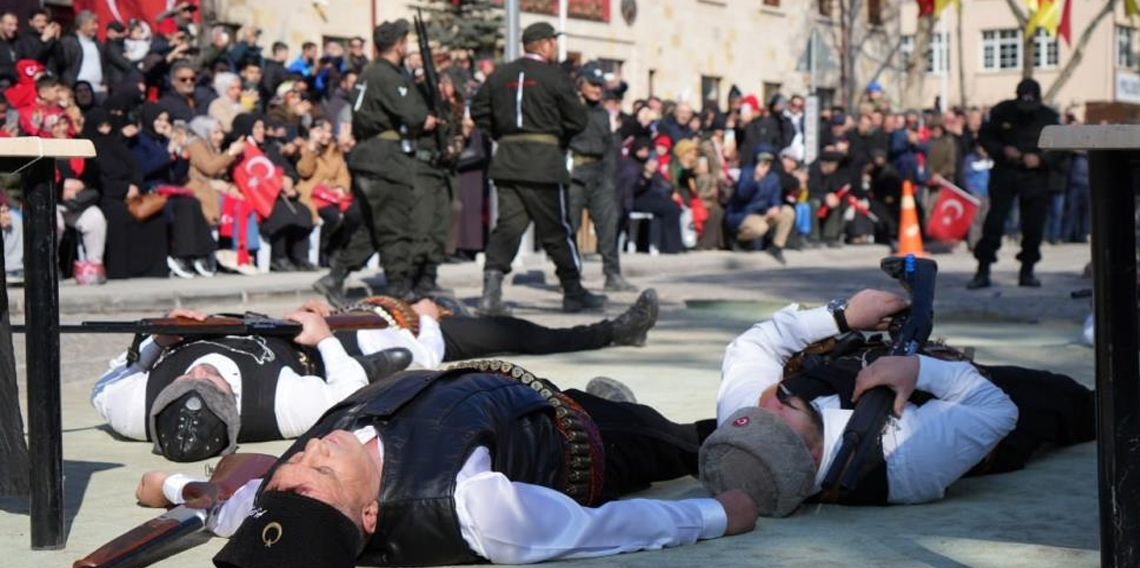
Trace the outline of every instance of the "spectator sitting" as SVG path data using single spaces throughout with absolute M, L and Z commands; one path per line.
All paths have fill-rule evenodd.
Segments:
M 698 196 L 708 214 L 704 229 L 699 238 L 697 248 L 704 250 L 718 250 L 724 248 L 724 237 L 723 232 L 724 216 L 722 184 L 723 180 L 722 173 L 723 165 L 715 140 L 703 140 L 699 146 L 699 155 L 696 168 L 696 184 Z
M 365 39 L 359 36 L 355 36 L 349 41 L 348 69 L 359 75 L 369 63 L 369 59 L 365 52 Z
M 268 93 L 262 85 L 263 75 L 261 64 L 252 60 L 247 60 L 239 65 L 239 73 L 241 80 L 241 96 L 240 101 L 245 112 L 262 112 L 264 108 L 264 102 L 270 98 Z
M 239 199 L 241 195 L 234 185 L 225 178 L 232 164 L 242 156 L 245 146 L 245 139 L 238 138 L 223 150 L 223 142 L 225 134 L 219 121 L 209 116 L 198 116 L 188 125 L 192 137 L 187 144 L 186 151 L 189 163 L 189 180 L 186 185 L 193 191 L 201 206 L 203 215 L 209 225 L 215 227 L 219 225 L 221 217 L 221 203 L 224 195 L 229 195 Z
M 140 111 L 142 124 L 141 132 L 137 135 L 131 150 L 143 177 L 142 191 L 153 191 L 162 186 L 182 186 L 187 178 L 188 162 L 183 156 L 187 133 L 183 128 L 173 128 L 169 119 L 169 113 L 158 103 L 145 103 Z M 170 253 L 167 263 L 172 273 L 181 278 L 192 278 L 198 275 L 206 277 L 213 276 L 216 271 L 214 253 L 217 247 L 198 201 L 193 195 L 170 195 L 164 209 L 170 230 Z
M 650 213 L 654 216 L 660 235 L 656 245 L 662 254 L 675 254 L 684 251 L 680 227 L 681 206 L 672 199 L 672 188 L 669 182 L 660 174 L 656 156 L 652 155 L 650 149 L 651 143 L 648 137 L 634 139 L 629 156 L 623 159 L 619 166 L 615 185 L 619 193 L 632 195 L 632 211 Z M 630 239 L 637 240 L 637 235 L 630 235 Z
M 148 27 L 142 20 L 132 19 L 129 24 L 128 34 L 124 41 L 124 54 L 129 61 L 136 65 L 140 65 L 151 49 L 151 35 Z
M 825 150 L 809 169 L 807 186 L 812 212 L 812 238 L 817 242 L 822 242 L 831 247 L 840 247 L 844 227 L 843 212 L 844 206 L 838 194 L 849 181 L 849 177 L 840 166 L 845 157 L 842 153 L 835 150 Z
M 696 138 L 699 133 L 690 127 L 690 123 L 694 117 L 694 113 L 692 107 L 686 102 L 679 102 L 673 113 L 665 117 L 659 124 L 658 131 L 668 137 L 675 144 L 683 139 Z
M 28 29 L 18 38 L 16 52 L 20 58 L 33 59 L 46 66 L 50 63 L 54 65 L 53 56 L 57 48 L 61 33 L 61 26 L 56 22 L 51 22 L 47 11 L 43 8 L 37 7 L 31 11 L 28 20 Z
M 80 113 L 84 115 L 96 106 L 95 92 L 89 82 L 83 81 L 79 81 L 74 86 L 72 91 L 75 107 Z M 77 131 L 82 131 L 83 129 L 81 124 L 74 124 Z
M 227 134 L 231 133 L 233 120 L 237 115 L 250 110 L 242 104 L 242 83 L 240 77 L 234 73 L 224 72 L 215 75 L 213 82 L 213 87 L 218 96 L 210 104 L 208 108 L 208 115 L 216 120 L 221 124 L 223 131 Z
M 36 85 L 38 80 L 46 75 L 46 70 L 43 65 L 32 59 L 21 59 L 16 64 L 16 72 L 18 79 L 16 84 L 4 90 L 4 97 L 9 104 L 11 109 L 16 111 L 36 103 L 37 89 Z
M 852 167 L 860 169 L 870 162 L 872 151 L 876 149 L 886 149 L 888 143 L 884 134 L 873 126 L 873 120 L 870 114 L 861 114 L 858 119 L 856 127 L 848 130 L 845 136 L 850 145 L 849 158 Z
M 350 175 L 343 155 L 333 136 L 331 124 L 326 119 L 317 119 L 309 131 L 309 138 L 301 148 L 296 168 L 299 176 L 297 187 L 301 202 L 306 204 L 322 222 L 321 239 L 321 251 L 322 255 L 343 245 L 363 222 L 359 206 L 352 198 Z
M 285 65 L 288 55 L 288 46 L 281 42 L 274 42 L 272 49 L 272 57 L 263 61 L 263 74 L 262 84 L 264 93 L 275 93 L 280 84 L 284 81 L 288 73 Z
M 287 72 L 299 75 L 307 80 L 313 79 L 316 70 L 317 56 L 317 45 L 313 42 L 307 41 L 302 44 L 302 52 L 287 68 Z
M 253 62 L 261 65 L 263 57 L 261 52 L 262 48 L 257 44 L 263 31 L 256 26 L 251 25 L 247 25 L 240 28 L 237 33 L 237 40 L 229 50 L 229 59 L 236 68 L 240 68 L 246 62 Z
M 6 88 L 16 82 L 17 78 L 15 67 L 19 58 L 17 46 L 18 42 L 18 32 L 19 22 L 18 17 L 14 12 L 4 11 L 0 16 L 0 87 Z
M 59 93 L 59 81 L 54 76 L 44 75 L 36 83 L 36 98 L 33 104 L 19 109 L 19 121 L 20 129 L 23 135 L 45 138 L 52 138 L 52 127 L 63 117 L 67 116 L 66 111 L 58 105 Z
M 103 264 L 107 230 L 107 221 L 101 210 L 96 205 L 99 200 L 99 193 L 96 189 L 87 187 L 82 177 L 85 170 L 87 161 L 81 158 L 66 160 L 57 160 L 57 177 L 60 182 L 60 191 L 57 221 L 61 231 L 64 226 L 73 228 L 80 233 L 86 260 L 76 263 L 75 277 L 80 284 L 103 284 L 106 280 L 106 272 Z M 53 137 L 65 139 L 73 137 L 69 119 L 65 115 L 52 128 Z
M 125 42 L 126 30 L 122 23 L 116 21 L 112 21 L 106 25 L 106 42 L 104 46 L 104 72 L 106 85 L 118 85 L 130 74 L 138 73 L 137 64 L 129 60 L 126 56 L 126 47 Z
M 197 92 L 197 84 L 198 74 L 193 64 L 185 60 L 178 60 L 173 64 L 170 74 L 170 84 L 171 90 L 159 100 L 159 104 L 169 112 L 171 120 L 179 120 L 189 123 L 194 117 L 207 114 L 208 103 L 204 104 L 201 97 Z
M 777 94 L 769 98 L 767 115 L 751 121 L 746 128 L 740 146 L 742 150 L 755 148 L 761 145 L 767 145 L 773 152 L 778 152 L 792 144 L 796 133 L 795 128 L 791 121 L 784 113 L 787 101 L 783 95 Z M 756 156 L 747 151 L 741 151 L 741 167 L 753 164 Z
M 340 82 L 337 88 L 328 98 L 324 104 L 324 117 L 331 121 L 334 135 L 339 135 L 342 113 L 351 112 L 351 103 L 352 92 L 358 76 L 356 72 L 350 70 L 341 76 Z M 351 118 L 349 115 L 347 122 L 351 123 Z
M 99 93 L 105 91 L 104 47 L 96 37 L 99 25 L 97 14 L 88 10 L 83 10 L 77 14 L 75 22 L 75 32 L 64 37 L 61 41 L 63 64 L 60 71 L 61 77 L 65 84 L 71 85 L 80 80 L 88 81 Z
M 754 165 L 742 168 L 737 188 L 729 200 L 726 214 L 727 224 L 734 234 L 737 242 L 748 244 L 754 251 L 760 247 L 758 242 L 771 234 L 771 243 L 767 250 L 780 264 L 787 264 L 783 252 L 795 223 L 795 210 L 785 201 L 779 174 L 774 166 L 775 157 L 770 146 L 762 145 L 756 148 Z

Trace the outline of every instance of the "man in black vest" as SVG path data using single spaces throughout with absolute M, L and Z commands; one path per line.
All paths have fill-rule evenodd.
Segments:
M 867 461 L 868 468 L 853 490 L 834 499 L 825 495 L 820 500 L 850 505 L 923 503 L 943 498 L 947 488 L 963 475 L 1006 472 L 1021 469 L 1036 450 L 1046 444 L 1067 445 L 1095 439 L 1094 393 L 1069 377 L 1032 369 L 975 365 L 949 348 L 930 344 L 918 357 L 880 356 L 886 349 L 860 349 L 832 360 L 823 342 L 848 331 L 884 331 L 891 316 L 908 306 L 903 298 L 887 292 L 864 290 L 848 300 L 833 300 L 828 306 L 799 311 L 792 305 L 735 339 L 726 349 L 717 412 L 719 429 L 710 436 L 701 452 L 701 477 L 709 489 L 746 488 L 763 515 L 780 516 L 791 514 L 803 500 L 820 492 L 859 394 L 877 386 L 887 386 L 897 393 L 893 415 L 879 441 L 881 452 Z
M 367 358 L 368 374 L 358 360 L 348 355 L 321 316 L 300 310 L 285 317 L 302 324 L 304 330 L 291 342 L 278 338 L 254 336 L 230 336 L 183 340 L 179 337 L 155 336 L 142 341 L 131 357 L 128 351 L 111 363 L 111 369 L 94 384 L 91 402 L 115 433 L 130 439 L 154 441 L 156 452 L 175 462 L 196 461 L 233 451 L 238 443 L 294 438 L 308 429 L 325 410 L 373 380 L 407 367 L 412 355 L 403 349 Z M 169 316 L 205 320 L 205 314 L 179 308 Z
M 757 513 L 744 493 L 732 490 L 715 498 L 667 502 L 639 499 L 602 503 L 662 480 L 696 474 L 696 450 L 712 421 L 681 425 L 670 422 L 651 408 L 628 402 L 615 402 L 574 390 L 562 392 L 552 384 L 506 362 L 484 361 L 443 372 L 403 372 L 364 388 L 335 407 L 289 449 L 266 476 L 239 490 L 210 521 L 215 534 L 234 536 L 213 561 L 220 567 L 346 567 L 354 565 L 449 565 L 489 560 L 499 563 L 525 563 L 562 558 L 592 557 L 693 543 L 698 540 L 751 531 Z M 145 476 L 137 494 L 144 505 L 160 506 L 183 500 L 181 493 L 190 478 L 152 473 Z
M 581 269 L 575 239 L 575 229 L 569 225 L 567 185 L 570 180 L 567 168 L 567 147 L 571 139 L 587 126 L 587 114 L 568 75 L 557 65 L 558 35 L 549 23 L 539 22 L 526 27 L 522 36 L 525 55 L 517 60 L 498 67 L 473 98 L 470 108 L 472 120 L 499 143 L 487 174 L 495 183 L 498 207 L 498 219 L 487 244 L 483 294 L 479 307 L 483 315 L 507 315 L 509 310 L 502 300 L 502 282 L 518 252 L 522 237 L 531 221 L 535 224 L 536 236 L 556 265 L 556 272 L 564 292 L 562 309 L 566 312 L 599 311 L 604 308 L 606 297 L 590 293 L 581 285 Z

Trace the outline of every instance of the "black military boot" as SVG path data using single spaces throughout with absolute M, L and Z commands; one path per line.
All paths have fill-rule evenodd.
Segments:
M 971 290 L 986 288 L 991 287 L 990 270 L 990 265 L 987 263 L 979 263 L 976 274 L 974 276 L 968 283 L 966 287 Z
M 414 296 L 412 290 L 412 283 L 408 278 L 402 277 L 394 277 L 388 281 L 385 290 L 385 295 L 398 299 L 408 301 L 414 300 Z
M 1024 287 L 1032 287 L 1034 288 L 1041 287 L 1041 282 L 1034 276 L 1034 265 L 1030 263 L 1023 263 L 1019 275 L 1019 286 Z
M 363 368 L 370 384 L 407 368 L 413 362 L 413 356 L 410 350 L 400 347 L 382 350 L 369 355 L 363 355 L 354 357 Z
M 510 315 L 510 310 L 502 300 L 502 285 L 505 275 L 502 271 L 494 270 L 488 270 L 484 272 L 483 292 L 478 307 L 477 312 L 483 316 L 503 316 Z
M 654 326 L 658 313 L 658 299 L 656 291 L 651 288 L 642 292 L 634 304 L 626 311 L 610 322 L 612 326 L 613 334 L 612 344 L 617 345 L 643 346 L 646 342 L 648 330 Z
M 612 274 L 607 274 L 605 278 L 604 290 L 608 291 L 619 292 L 636 291 L 637 287 L 625 280 L 620 273 L 616 273 Z
M 315 282 L 312 286 L 314 290 L 325 296 L 329 303 L 337 308 L 342 307 L 348 302 L 344 292 L 344 284 L 349 274 L 348 270 L 334 263 L 329 273 Z
M 564 296 L 562 306 L 562 311 L 566 313 L 576 313 L 584 311 L 603 311 L 606 302 L 608 298 L 604 295 L 593 294 L 584 288 L 579 279 L 563 282 Z

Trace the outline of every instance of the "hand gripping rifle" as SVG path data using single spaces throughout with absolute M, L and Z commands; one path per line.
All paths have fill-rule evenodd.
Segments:
M 124 533 L 73 564 L 73 568 L 138 568 L 147 566 L 182 550 L 185 546 L 185 537 L 203 530 L 212 516 L 217 514 L 224 502 L 249 481 L 264 476 L 277 460 L 273 455 L 251 454 L 229 454 L 220 460 L 207 482 L 191 482 L 183 490 L 183 496 L 188 499 L 184 504 L 170 509 L 165 513 Z
M 877 442 L 892 411 L 895 395 L 889 387 L 879 386 L 862 394 L 843 433 L 841 445 L 822 483 L 823 502 L 834 502 L 843 494 L 853 490 L 869 470 L 871 451 L 882 451 Z M 915 355 L 926 343 L 933 329 L 933 302 L 937 269 L 936 261 L 909 256 L 903 257 L 888 257 L 881 262 L 883 272 L 900 282 L 911 298 L 910 309 L 895 317 L 892 323 L 892 345 L 888 354 L 895 356 Z
M 439 90 L 439 76 L 435 67 L 433 54 L 431 49 L 426 25 L 423 19 L 421 8 L 417 7 L 414 17 L 414 24 L 424 72 L 425 99 L 430 112 L 442 122 L 443 118 L 442 109 L 442 103 Z M 441 124 L 437 124 L 433 132 L 441 161 L 450 154 L 450 147 L 444 135 Z

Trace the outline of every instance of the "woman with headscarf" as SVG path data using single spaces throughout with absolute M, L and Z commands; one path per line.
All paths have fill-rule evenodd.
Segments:
M 97 188 L 100 193 L 99 206 L 107 220 L 107 232 L 104 260 L 108 279 L 143 277 L 168 277 L 169 271 L 166 262 L 168 246 L 166 221 L 163 215 L 156 215 L 141 221 L 134 219 L 127 207 L 126 199 L 142 193 L 143 176 L 122 136 L 123 130 L 132 135 L 137 126 L 117 123 L 106 109 L 97 107 L 88 112 L 82 137 L 92 140 L 96 150 L 96 157 L 88 160 L 82 176 L 87 187 Z
M 85 114 L 96 106 L 95 92 L 91 84 L 87 81 L 77 81 L 73 88 L 75 105 L 79 110 Z
M 159 104 L 148 102 L 140 108 L 141 130 L 129 143 L 133 156 L 143 176 L 142 190 L 153 191 L 162 186 L 182 187 L 187 179 L 188 161 L 183 157 L 186 133 L 171 126 L 168 111 Z M 170 225 L 170 251 L 168 262 L 171 273 L 183 278 L 192 278 L 196 275 L 211 277 L 216 271 L 214 253 L 217 247 L 198 200 L 194 196 L 171 193 L 163 211 Z
M 331 124 L 323 118 L 315 121 L 309 132 L 307 143 L 302 146 L 296 168 L 300 177 L 296 187 L 302 203 L 306 204 L 317 218 L 323 222 L 320 236 L 321 256 L 327 256 L 347 243 L 349 238 L 363 222 L 359 204 L 353 200 L 351 190 L 351 179 L 344 156 L 333 137 Z
M 222 124 L 215 118 L 210 116 L 200 116 L 194 118 L 189 125 L 191 137 L 186 147 L 186 153 L 189 164 L 189 180 L 185 185 L 194 192 L 201 205 L 204 217 L 211 226 L 216 226 L 220 223 L 222 197 L 226 194 L 240 196 L 240 192 L 225 178 L 231 166 L 241 157 L 245 147 L 245 140 L 239 139 L 222 148 L 225 135 Z
M 287 165 L 278 147 L 267 142 L 265 120 L 261 114 L 243 113 L 234 118 L 233 134 L 246 142 L 247 150 L 251 147 L 262 153 L 278 170 L 275 175 L 282 176 L 282 189 L 275 202 L 270 215 L 261 223 L 261 234 L 269 240 L 271 247 L 271 270 L 280 272 L 317 270 L 315 266 L 308 260 L 309 236 L 314 226 L 311 210 L 299 201 L 299 194 L 294 187 L 292 178 L 283 174 Z
M 219 121 L 224 132 L 228 134 L 231 132 L 233 120 L 236 116 L 248 110 L 241 103 L 241 78 L 236 74 L 229 72 L 221 72 L 216 75 L 213 81 L 213 88 L 218 96 L 208 106 L 207 114 Z

